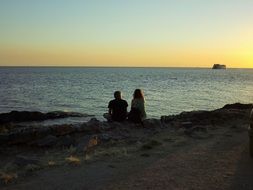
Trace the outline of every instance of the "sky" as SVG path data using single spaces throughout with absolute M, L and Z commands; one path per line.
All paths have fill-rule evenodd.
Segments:
M 253 0 L 247 0 L 71 0 L 0 0 L 0 66 L 106 66 L 141 67 L 211 67 L 216 63 L 224 64 L 232 68 L 253 68 Z

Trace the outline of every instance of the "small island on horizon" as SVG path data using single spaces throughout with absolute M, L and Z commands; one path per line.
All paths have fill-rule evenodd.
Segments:
M 220 64 L 214 64 L 212 68 L 213 69 L 226 69 L 226 65 Z

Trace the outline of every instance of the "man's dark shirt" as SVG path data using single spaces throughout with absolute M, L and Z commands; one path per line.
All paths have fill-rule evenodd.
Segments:
M 124 121 L 126 119 L 127 115 L 127 110 L 128 104 L 125 100 L 119 99 L 114 99 L 109 102 L 108 109 L 109 107 L 112 111 L 112 120 L 117 121 Z

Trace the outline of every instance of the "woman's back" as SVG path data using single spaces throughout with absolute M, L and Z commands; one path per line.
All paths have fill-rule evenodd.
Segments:
M 144 119 L 146 118 L 145 104 L 145 100 L 141 98 L 135 98 L 132 100 L 131 107 L 132 108 L 134 108 L 139 110 L 141 115 L 141 118 Z

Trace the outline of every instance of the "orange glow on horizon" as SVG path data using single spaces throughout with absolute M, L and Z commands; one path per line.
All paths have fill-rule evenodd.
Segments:
M 0 48 L 0 66 L 105 66 L 128 67 L 210 67 L 215 63 L 219 63 L 226 64 L 228 68 L 253 68 L 253 56 L 251 52 L 245 53 L 247 51 L 240 51 L 234 50 L 230 52 L 219 52 L 212 50 L 208 50 L 184 49 L 184 50 L 165 48 L 161 49 L 157 48 L 113 48 L 108 48 L 72 49 L 47 49 L 46 51 L 43 49 L 26 49 L 14 48 L 8 49 Z

